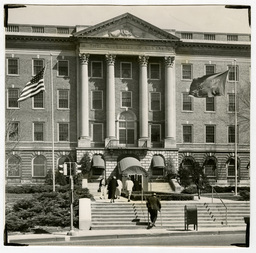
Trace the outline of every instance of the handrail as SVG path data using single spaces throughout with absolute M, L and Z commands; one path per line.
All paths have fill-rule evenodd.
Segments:
M 210 186 L 212 187 L 212 204 L 213 202 L 213 194 L 214 190 L 219 199 L 222 203 L 224 206 L 226 210 L 226 216 L 225 214 L 226 218 L 226 226 L 227 224 L 227 207 L 223 201 L 220 197 L 216 190 L 215 191 L 214 186 Z

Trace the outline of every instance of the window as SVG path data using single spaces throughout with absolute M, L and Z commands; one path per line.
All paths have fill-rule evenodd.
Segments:
M 38 123 L 34 123 L 34 141 L 43 141 L 44 139 L 44 123 L 40 123 L 42 122 Z
M 215 143 L 215 126 L 209 125 L 207 126 L 206 127 L 206 143 Z
M 18 59 L 8 59 L 8 67 L 7 71 L 8 75 L 17 75 L 19 74 L 18 67 Z
M 68 123 L 59 123 L 59 141 L 69 141 L 69 127 Z
M 153 142 L 159 143 L 161 140 L 161 125 L 159 124 L 152 124 L 151 127 L 151 142 L 152 142 L 155 143 Z
M 92 109 L 97 110 L 102 110 L 103 108 L 103 92 L 101 91 L 96 90 L 98 91 L 92 91 Z
M 228 80 L 231 81 L 238 81 L 239 72 L 239 68 L 236 64 L 236 66 L 232 65 L 229 65 L 228 68 L 229 69 L 228 76 Z
M 192 78 L 192 65 L 190 64 L 182 64 L 182 79 L 185 80 L 191 80 Z
M 102 73 L 102 62 L 100 62 L 92 61 L 91 64 L 91 77 L 98 78 L 102 78 L 103 74 Z
M 214 159 L 213 158 L 209 158 L 205 163 L 204 165 L 205 173 L 206 176 L 215 176 L 216 163 Z
M 42 92 L 40 92 L 34 96 L 33 99 L 33 108 L 44 108 L 44 93 Z
M 231 112 L 235 112 L 235 106 L 236 108 L 235 103 L 235 94 L 228 94 L 228 111 Z
M 121 78 L 130 78 L 128 79 L 132 78 L 132 64 L 130 63 L 121 62 Z
M 38 74 L 42 69 L 44 66 L 44 60 L 40 59 L 34 59 L 33 62 L 33 74 L 34 76 Z
M 160 111 L 161 109 L 161 93 L 157 92 L 151 92 L 150 95 L 151 107 L 149 108 L 153 111 Z
M 95 123 L 92 125 L 92 129 L 93 135 L 92 133 L 93 139 L 92 141 L 98 143 L 102 142 L 103 140 L 103 124 L 99 123 Z
M 8 160 L 8 167 L 7 176 L 10 177 L 20 177 L 21 167 L 21 159 L 19 157 L 15 156 L 11 156 Z
M 132 106 L 132 92 L 130 91 L 125 91 L 121 92 L 122 99 L 121 102 L 121 107 L 126 107 L 131 108 Z
M 183 101 L 182 110 L 185 111 L 192 111 L 192 97 L 190 97 L 188 93 L 184 93 L 182 94 L 183 96 Z
M 160 78 L 160 64 L 156 63 L 150 63 L 149 66 L 149 78 L 152 79 L 159 80 Z
M 68 109 L 69 107 L 69 90 L 58 90 L 58 109 Z
M 182 163 L 182 167 L 188 171 L 192 171 L 194 166 L 194 164 L 193 160 L 190 159 L 192 158 L 185 158 Z
M 227 170 L 228 176 L 235 176 L 235 159 L 231 158 L 230 160 L 229 158 L 229 161 L 227 165 L 227 168 L 228 172 Z
M 215 34 L 204 34 L 204 40 L 215 40 Z
M 184 125 L 183 128 L 183 142 L 186 143 L 192 143 L 192 126 L 190 125 Z
M 69 62 L 66 60 L 59 60 L 58 63 L 58 76 L 69 76 Z
M 208 75 L 216 73 L 215 72 L 215 65 L 205 65 L 205 74 Z
M 11 122 L 7 124 L 8 138 L 9 141 L 18 141 L 19 135 L 19 123 L 17 122 Z
M 227 41 L 238 41 L 238 35 L 227 35 Z
M 19 90 L 17 89 L 12 88 L 8 89 L 8 108 L 19 108 L 19 104 L 17 100 L 18 100 L 19 96 Z
M 40 155 L 36 157 L 33 162 L 33 177 L 45 177 L 46 175 L 46 167 L 47 163 L 46 162 L 46 158 L 42 155 Z
M 237 128 L 237 137 L 235 140 L 235 125 L 232 125 L 228 126 L 228 143 L 235 143 L 237 140 L 237 143 L 239 138 L 238 137 L 239 130 L 238 132 L 238 125 Z
M 135 141 L 135 122 L 134 115 L 131 113 L 127 111 L 126 111 L 122 113 L 121 114 L 119 120 L 119 143 L 121 144 L 132 145 L 130 146 L 134 145 Z
M 211 112 L 215 111 L 215 101 L 214 97 L 206 97 L 206 111 L 213 111 Z
M 191 33 L 181 33 L 181 38 L 184 39 L 193 39 L 193 34 Z

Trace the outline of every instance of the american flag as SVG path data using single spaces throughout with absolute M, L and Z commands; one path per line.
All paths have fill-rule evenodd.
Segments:
M 39 93 L 40 92 L 45 90 L 44 80 L 44 76 L 45 66 L 41 71 L 28 82 L 22 91 L 18 100 L 18 102 L 25 100 L 30 97 L 32 97 Z

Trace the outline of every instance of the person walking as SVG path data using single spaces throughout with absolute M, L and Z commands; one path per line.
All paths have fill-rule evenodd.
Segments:
M 119 179 L 117 179 L 117 183 L 118 185 L 116 189 L 116 198 L 119 199 L 120 199 L 121 194 L 123 186 L 123 184 L 121 180 Z
M 148 228 L 152 228 L 154 226 L 157 219 L 158 211 L 160 212 L 161 210 L 161 205 L 160 200 L 156 197 L 156 193 L 153 193 L 147 200 L 146 205 L 148 209 L 148 211 L 150 215 L 151 224 L 148 225 Z
M 104 198 L 105 200 L 106 196 L 106 181 L 103 175 L 102 177 L 99 184 L 100 194 L 100 199 Z
M 128 193 L 128 202 L 130 202 L 130 198 L 132 193 L 132 191 L 134 184 L 130 177 L 129 176 L 126 182 L 126 189 Z
M 114 203 L 115 196 L 116 192 L 116 189 L 118 185 L 117 181 L 115 176 L 114 175 L 110 181 L 109 180 L 108 189 L 108 199 L 111 199 L 110 203 Z

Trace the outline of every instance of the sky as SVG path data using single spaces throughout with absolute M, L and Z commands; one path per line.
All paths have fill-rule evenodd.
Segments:
M 105 5 L 58 5 L 42 5 L 38 4 L 34 5 L 29 4 L 26 8 L 12 9 L 9 10 L 9 23 L 24 24 L 61 25 L 68 25 L 72 26 L 79 25 L 94 25 L 122 14 L 128 12 L 162 29 L 172 29 L 184 31 L 197 31 L 241 33 L 250 33 L 250 28 L 248 22 L 248 11 L 244 9 L 240 10 L 228 9 L 223 5 L 189 5 L 185 6 L 171 5 L 156 5 L 152 6 L 146 5 L 142 6 L 136 5 L 127 6 L 117 5 L 113 5 L 109 6 Z M 26 4 L 26 0 L 22 1 Z

